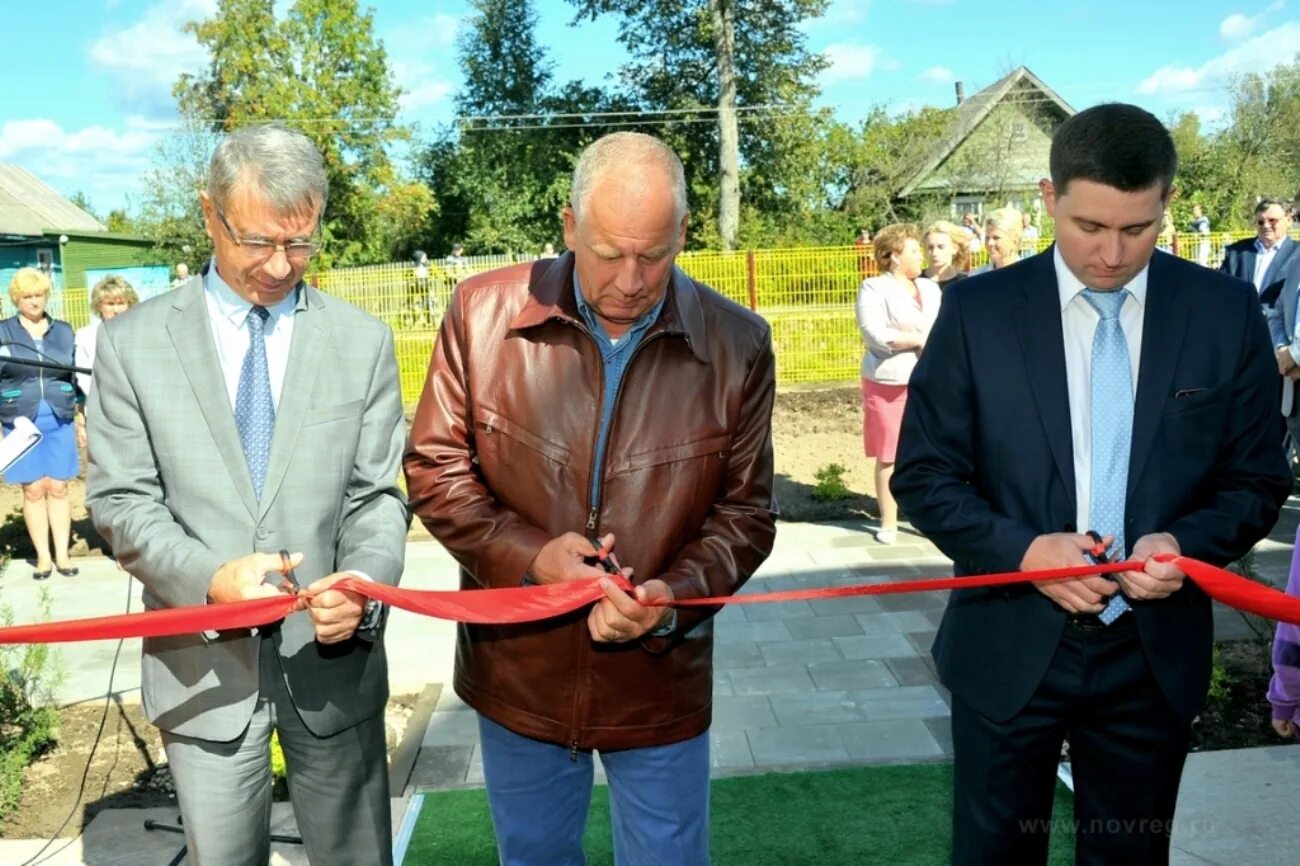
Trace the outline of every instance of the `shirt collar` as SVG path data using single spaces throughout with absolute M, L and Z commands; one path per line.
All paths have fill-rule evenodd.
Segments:
M 249 312 L 254 305 L 237 294 L 220 276 L 214 257 L 204 276 L 204 286 L 219 315 L 238 328 L 244 327 Z M 301 289 L 296 289 L 276 304 L 267 308 L 270 315 L 271 328 L 280 317 L 293 314 Z
M 1280 247 L 1284 239 L 1277 242 L 1270 247 L 1266 247 L 1263 243 L 1262 239 L 1256 237 L 1255 242 L 1255 248 L 1258 254 L 1268 254 L 1275 253 Z
M 595 312 L 586 301 L 581 289 L 578 274 L 575 267 L 573 274 L 573 282 L 576 304 L 583 320 L 592 331 L 600 334 L 614 343 L 609 337 L 603 326 L 596 317 Z M 635 321 L 627 331 L 618 339 L 620 341 L 630 335 L 641 333 L 650 327 L 656 320 L 663 306 L 667 296 L 667 291 L 658 302 L 649 310 Z
M 1078 279 L 1065 263 L 1058 246 L 1053 249 L 1053 259 L 1056 275 L 1061 309 L 1063 313 L 1068 304 L 1081 292 L 1088 287 Z M 1150 263 L 1148 262 L 1124 287 L 1140 306 L 1144 308 Z M 1162 255 L 1158 251 L 1152 255 Z

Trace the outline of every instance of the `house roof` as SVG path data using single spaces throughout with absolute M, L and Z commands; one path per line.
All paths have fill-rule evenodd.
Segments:
M 907 179 L 898 193 L 899 198 L 907 197 L 970 136 L 988 116 L 996 106 L 1010 96 L 1036 91 L 1049 109 L 1054 108 L 1065 118 L 1077 113 L 1073 108 L 1025 66 L 1020 67 L 962 102 L 958 109 L 948 135 L 938 141 L 926 158 Z
M 16 165 L 0 163 L 0 234 L 38 236 L 49 233 L 70 231 L 85 232 L 105 232 L 106 227 L 85 211 L 78 207 L 26 170 Z

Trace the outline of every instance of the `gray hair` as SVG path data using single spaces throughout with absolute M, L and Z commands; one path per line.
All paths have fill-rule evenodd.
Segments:
M 251 183 L 277 214 L 298 214 L 313 209 L 323 212 L 328 194 L 328 180 L 320 152 L 306 136 L 279 123 L 243 126 L 227 135 L 216 148 L 210 162 L 207 190 L 210 198 L 220 206 L 227 203 L 236 185 L 242 181 Z
M 672 187 L 676 219 L 679 224 L 688 212 L 686 185 L 682 162 L 675 152 L 661 140 L 646 134 L 631 132 L 617 132 L 606 135 L 589 145 L 581 154 L 575 167 L 572 183 L 570 204 L 576 218 L 580 215 L 586 198 L 595 182 L 610 168 L 617 167 L 632 171 L 645 166 L 656 165 L 668 173 Z

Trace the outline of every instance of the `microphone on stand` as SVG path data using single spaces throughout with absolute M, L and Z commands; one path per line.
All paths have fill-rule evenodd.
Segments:
M 0 340 L 0 363 L 6 362 L 67 373 L 93 375 L 91 368 L 85 367 L 80 367 L 60 362 L 32 346 L 18 341 Z M 46 359 L 44 361 L 19 357 L 7 350 L 10 347 L 17 347 Z

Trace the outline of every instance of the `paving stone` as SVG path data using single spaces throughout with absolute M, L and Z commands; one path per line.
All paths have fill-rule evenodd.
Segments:
M 713 698 L 734 696 L 734 692 L 732 686 L 729 676 L 725 670 L 719 670 L 715 668 L 713 679 Z
M 846 749 L 852 759 L 871 762 L 894 762 L 930 759 L 942 757 L 946 753 L 922 720 L 893 720 L 838 725 L 837 730 Z
M 951 717 L 929 718 L 922 720 L 946 755 L 951 755 L 953 751 Z
M 781 695 L 795 693 L 812 693 L 816 690 L 805 664 L 786 665 L 730 671 L 729 675 L 733 692 L 736 696 L 757 695 Z
M 856 614 L 865 634 L 872 635 L 894 633 L 925 632 L 934 632 L 934 625 L 922 613 L 915 611 L 905 611 L 901 612 L 888 612 L 873 614 Z
M 816 663 L 808 664 L 809 672 L 818 691 L 827 691 L 882 688 L 896 686 L 897 681 L 887 667 L 882 662 L 874 660 L 855 660 Z
M 865 720 L 865 716 L 849 691 L 825 691 L 812 693 L 784 695 L 772 698 L 772 707 L 780 727 L 804 727 L 846 722 L 856 722 Z
M 712 709 L 712 730 L 716 732 L 728 732 L 752 728 L 756 729 L 777 726 L 778 722 L 768 697 L 761 695 L 747 695 L 749 696 L 714 697 Z
M 880 613 L 883 609 L 880 604 L 880 597 L 864 595 L 837 598 L 817 599 L 808 602 L 813 611 L 820 617 L 849 614 L 861 614 Z
M 793 619 L 799 617 L 810 617 L 815 615 L 806 601 L 792 601 L 768 604 L 744 605 L 746 618 L 751 622 L 762 622 Z
M 715 635 L 717 644 L 732 641 L 750 641 L 760 644 L 779 641 L 788 641 L 792 639 L 784 621 L 773 621 L 753 622 L 752 621 L 719 623 Z
M 430 789 L 442 789 L 460 785 L 465 782 L 472 755 L 475 747 L 468 745 L 457 745 L 453 746 L 422 746 L 407 785 L 411 790 Z
M 431 716 L 422 743 L 422 749 L 432 746 L 465 745 L 473 745 L 478 743 L 479 737 L 478 718 L 476 713 L 460 711 L 435 711 Z
M 472 709 L 448 686 L 444 686 L 440 691 L 437 702 L 435 706 L 435 712 L 466 711 Z
M 862 709 L 868 722 L 898 719 L 918 719 L 949 716 L 950 710 L 942 696 L 932 685 L 917 686 L 903 686 L 855 691 L 852 696 Z
M 844 613 L 837 615 L 820 615 L 810 618 L 802 618 L 792 619 L 786 622 L 787 629 L 795 640 L 825 637 L 831 637 L 863 634 L 862 627 L 852 614 Z
M 922 630 L 907 632 L 904 636 L 914 647 L 918 655 L 925 656 L 931 655 L 932 650 L 937 630 L 932 628 L 928 630 Z
M 746 733 L 740 730 L 732 731 L 714 731 L 710 735 L 710 763 L 713 770 L 726 770 L 749 769 L 754 768 L 754 761 Z
M 928 655 L 924 656 L 909 655 L 885 658 L 885 663 L 900 685 L 907 686 L 934 684 L 938 684 L 938 676 L 932 660 Z M 908 651 L 914 648 L 904 639 Z
M 713 652 L 713 660 L 715 668 L 722 669 L 733 669 L 763 666 L 765 662 L 758 645 L 752 641 L 720 641 L 715 644 Z
M 843 660 L 830 638 L 812 638 L 805 640 L 794 640 L 782 642 L 763 643 L 760 647 L 760 651 L 768 665 L 810 664 L 814 662 Z
M 835 645 L 845 659 L 854 660 L 905 657 L 915 653 L 915 648 L 902 634 L 892 633 L 886 634 L 845 636 L 832 638 Z
M 881 609 L 888 612 L 944 610 L 947 603 L 947 593 L 929 592 L 918 592 L 889 595 L 883 595 L 878 598 Z
M 746 732 L 756 767 L 769 769 L 778 768 L 806 768 L 845 762 L 850 758 L 835 726 L 801 726 L 790 728 L 777 728 Z

